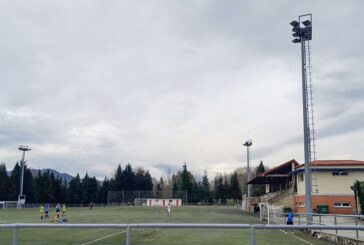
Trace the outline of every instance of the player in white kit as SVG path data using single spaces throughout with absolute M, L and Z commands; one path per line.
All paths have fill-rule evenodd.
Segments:
M 168 216 L 170 216 L 171 210 L 171 205 L 169 201 L 167 208 L 168 208 Z

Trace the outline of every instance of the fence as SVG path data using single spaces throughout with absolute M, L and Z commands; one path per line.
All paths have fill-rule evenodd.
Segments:
M 128 206 L 128 203 L 109 203 L 111 204 L 103 203 L 93 203 L 93 207 L 97 207 L 116 206 Z M 67 204 L 66 202 L 66 206 L 67 208 L 72 207 L 88 207 L 91 205 L 89 204 Z M 21 208 L 39 208 L 40 206 L 40 204 L 23 204 L 22 203 Z M 49 207 L 51 208 L 55 208 L 57 204 L 55 203 L 48 203 Z M 15 205 L 12 206 L 7 208 L 10 209 L 12 209 L 19 208 Z M 44 206 L 44 203 L 43 204 Z
M 357 226 L 360 225 L 364 225 L 364 216 L 362 215 L 351 215 L 329 214 L 325 214 L 311 213 L 313 220 L 311 224 L 318 225 L 336 225 L 334 226 L 341 225 L 353 225 Z M 307 223 L 306 218 L 306 214 L 304 213 L 298 213 L 294 215 L 297 216 L 296 221 L 299 224 L 303 223 Z M 358 240 L 360 238 L 359 234 L 359 230 L 355 230 L 355 235 L 349 233 L 343 234 L 339 234 L 338 229 L 335 230 L 335 235 L 338 235 L 350 237 L 354 237 Z
M 47 224 L 0 224 L 0 228 L 5 229 L 13 229 L 13 245 L 17 245 L 18 229 L 23 228 L 54 228 L 58 229 L 71 228 L 111 228 L 126 229 L 126 245 L 130 245 L 131 229 L 154 228 L 185 228 L 202 229 L 206 228 L 209 229 L 213 228 L 218 229 L 251 229 L 251 244 L 254 245 L 256 244 L 255 235 L 255 230 L 262 229 L 284 229 L 307 230 L 352 230 L 360 231 L 364 230 L 364 226 L 355 226 L 347 225 L 349 226 L 317 225 L 268 225 L 258 224 L 254 225 L 244 224 L 181 224 L 161 223 L 159 224 L 155 223 L 153 224 L 61 224 L 57 225 Z
M 331 214 L 327 214 L 311 213 L 312 218 L 312 222 L 307 223 L 306 218 L 307 213 L 294 213 L 294 223 L 302 224 L 317 225 L 330 225 L 339 226 L 339 225 L 343 226 L 352 225 L 356 226 L 360 225 L 364 225 L 364 215 L 349 215 Z M 285 224 L 288 213 L 284 213 L 280 211 L 276 211 L 275 209 L 270 208 L 266 216 L 265 220 L 272 222 L 277 224 Z M 339 229 L 334 229 L 336 230 L 329 232 L 325 232 L 345 237 L 358 239 L 360 238 L 359 231 L 360 230 L 356 230 L 351 232 L 341 232 L 339 235 Z M 262 219 L 263 210 L 261 210 L 261 221 Z

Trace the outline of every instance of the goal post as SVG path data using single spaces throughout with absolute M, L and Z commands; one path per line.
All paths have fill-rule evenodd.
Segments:
M 6 209 L 17 208 L 18 206 L 18 201 L 0 201 L 0 209 Z
M 273 223 L 284 224 L 285 222 L 285 217 L 283 212 L 282 211 L 282 206 L 278 206 L 270 205 L 269 203 L 261 202 L 260 204 L 259 202 L 260 214 L 260 219 L 261 221 L 265 221 L 269 224 Z

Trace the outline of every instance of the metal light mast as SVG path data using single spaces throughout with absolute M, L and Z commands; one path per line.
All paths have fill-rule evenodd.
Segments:
M 20 195 L 18 197 L 18 205 L 24 204 L 25 202 L 25 196 L 23 194 L 23 187 L 24 175 L 25 153 L 26 151 L 30 151 L 31 149 L 30 150 L 29 146 L 21 145 L 17 148 L 22 151 L 23 151 L 23 153 L 21 163 L 21 169 L 20 186 Z
M 247 147 L 247 184 L 250 180 L 250 153 L 249 148 L 252 144 L 252 140 L 247 140 L 243 145 Z M 247 195 L 248 199 L 250 198 L 251 194 L 251 187 L 252 186 L 248 185 L 248 193 Z
M 310 40 L 312 40 L 312 15 L 310 14 L 299 16 L 299 20 L 290 23 L 293 27 L 292 31 L 295 38 L 292 42 L 295 43 L 301 43 L 301 52 L 302 74 L 302 87 L 303 109 L 304 143 L 305 169 L 305 185 L 306 207 L 306 215 L 308 223 L 312 223 L 312 219 L 311 182 L 310 164 L 312 159 L 315 159 L 315 135 L 313 117 L 313 97 L 312 99 L 311 69 Z

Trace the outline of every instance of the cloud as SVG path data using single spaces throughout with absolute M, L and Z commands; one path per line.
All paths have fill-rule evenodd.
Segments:
M 241 145 L 248 137 L 253 139 L 252 157 L 255 165 L 261 160 L 271 166 L 295 158 L 299 161 L 303 160 L 300 47 L 292 43 L 289 22 L 301 14 L 311 12 L 313 16 L 312 62 L 318 151 L 322 160 L 332 158 L 331 145 L 327 140 L 335 137 L 338 141 L 350 134 L 357 132 L 356 142 L 362 139 L 363 67 L 362 35 L 350 26 L 364 20 L 360 10 L 364 4 L 358 1 L 348 4 L 340 1 L 293 3 L 284 0 L 272 2 L 266 1 L 223 2 L 219 1 L 149 2 L 45 1 L 20 3 L 0 2 L 0 53 L 0 160 L 11 166 L 21 157 L 16 146 L 27 143 L 33 150 L 26 156 L 31 167 L 50 168 L 63 172 L 95 175 L 99 177 L 110 176 L 119 164 L 131 163 L 149 170 L 157 178 L 179 168 L 186 161 L 190 170 L 201 175 L 205 169 L 212 179 L 216 172 L 230 171 L 245 165 L 245 148 Z M 360 160 L 362 153 L 347 141 L 337 145 L 342 154 Z

